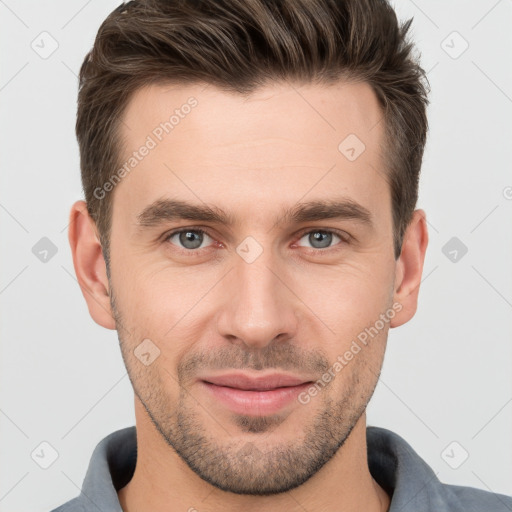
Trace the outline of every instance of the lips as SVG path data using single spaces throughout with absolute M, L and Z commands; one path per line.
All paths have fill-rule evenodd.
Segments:
M 243 374 L 230 374 L 218 376 L 209 377 L 202 380 L 216 385 L 250 391 L 266 391 L 283 387 L 291 387 L 304 384 L 309 381 L 300 378 L 285 374 L 274 374 L 265 376 L 253 377 Z
M 296 397 L 310 385 L 312 381 L 286 374 L 273 374 L 261 376 L 252 376 L 240 373 L 232 373 L 223 375 L 203 377 L 199 382 L 201 387 L 217 405 L 224 407 L 235 413 L 251 416 L 263 416 L 279 413 L 283 408 L 300 405 Z

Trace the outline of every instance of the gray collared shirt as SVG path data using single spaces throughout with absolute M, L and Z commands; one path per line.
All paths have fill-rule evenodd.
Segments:
M 512 512 L 512 497 L 468 487 L 445 484 L 439 481 L 434 472 L 403 438 L 389 430 L 380 427 L 368 426 L 367 433 L 368 463 L 370 472 L 379 485 L 391 496 L 389 512 Z M 83 483 L 81 494 L 51 512 L 123 512 L 118 499 L 117 491 L 126 485 L 133 476 L 137 455 L 136 427 L 132 426 L 114 432 L 103 439 L 95 448 Z

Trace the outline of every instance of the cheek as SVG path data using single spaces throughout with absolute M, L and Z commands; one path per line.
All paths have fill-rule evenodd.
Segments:
M 175 370 L 176 363 L 199 342 L 203 339 L 207 328 L 211 327 L 209 321 L 217 303 L 215 294 L 211 290 L 220 279 L 225 271 L 204 270 L 199 267 L 179 268 L 170 268 L 168 264 L 151 265 L 133 261 L 132 266 L 135 270 L 124 272 L 124 278 L 118 280 L 114 285 L 116 297 L 123 320 L 130 332 L 128 338 L 130 345 L 134 346 L 144 339 L 149 338 L 159 347 L 161 355 L 159 359 L 172 374 Z
M 389 308 L 392 297 L 392 289 L 393 277 L 392 268 L 385 268 L 381 262 L 373 264 L 347 264 L 311 272 L 304 272 L 294 283 L 296 292 L 313 313 L 317 316 L 339 336 L 344 336 L 375 322 L 383 312 Z
M 198 338 L 198 334 L 195 323 L 185 321 L 187 313 L 192 307 L 191 302 L 177 285 L 177 275 L 169 276 L 170 272 L 134 272 L 125 272 L 124 277 L 113 283 L 122 323 L 125 328 L 121 334 L 123 355 L 139 396 L 147 403 L 152 403 L 154 408 L 160 403 L 161 410 L 165 410 L 164 399 L 174 403 L 179 399 L 179 389 L 177 385 L 177 365 Z M 143 363 L 144 355 L 149 353 L 151 360 L 147 366 Z M 195 295 L 189 288 L 189 295 L 197 302 Z M 160 393 L 164 388 L 166 393 Z
M 112 279 L 119 311 L 123 314 L 125 321 L 138 338 L 153 338 L 167 345 L 172 342 L 174 350 L 179 353 L 199 338 L 206 328 L 212 328 L 207 319 L 214 317 L 219 305 L 228 302 L 233 295 L 227 287 L 230 279 L 220 283 L 229 265 L 209 265 L 171 266 L 169 262 L 160 258 L 150 259 L 119 248 L 112 252 Z M 288 306 L 301 309 L 305 324 L 298 326 L 299 332 L 312 326 L 327 344 L 331 338 L 335 351 L 339 349 L 340 340 L 349 340 L 363 329 L 376 321 L 389 305 L 389 292 L 392 281 L 392 262 L 383 262 L 382 252 L 375 249 L 366 253 L 354 253 L 341 263 L 334 265 L 313 264 L 281 266 L 283 280 L 296 296 L 290 295 Z
M 157 320 L 162 315 L 178 307 L 186 300 L 186 296 L 190 291 L 190 286 L 185 286 L 185 278 L 186 270 L 172 269 L 165 263 L 155 264 L 147 258 L 131 254 L 128 247 L 125 251 L 119 250 L 116 256 L 112 258 L 112 282 L 115 293 L 123 312 L 130 313 L 131 317 L 146 321 Z

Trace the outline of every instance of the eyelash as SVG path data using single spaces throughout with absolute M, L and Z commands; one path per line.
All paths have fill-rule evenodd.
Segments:
M 297 241 L 307 234 L 319 232 L 337 235 L 342 241 L 334 246 L 323 249 L 307 248 L 309 253 L 316 254 L 324 253 L 341 249 L 337 246 L 350 244 L 351 236 L 345 232 L 332 229 L 315 228 L 315 229 L 306 228 L 306 229 L 300 232 L 296 235 Z M 163 242 L 170 243 L 170 239 L 175 235 L 186 232 L 193 232 L 203 234 L 205 234 L 214 240 L 216 239 L 206 230 L 201 228 L 189 227 L 191 228 L 182 228 L 171 232 L 163 236 Z M 203 251 L 211 248 L 211 246 L 199 249 L 188 249 L 180 248 L 174 244 L 170 244 L 175 246 L 177 250 L 191 256 L 195 256 L 202 255 Z

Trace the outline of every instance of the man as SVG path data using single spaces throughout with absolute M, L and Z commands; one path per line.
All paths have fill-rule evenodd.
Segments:
M 422 156 L 427 134 L 425 77 L 406 39 L 410 21 L 400 26 L 392 9 L 384 0 L 141 0 L 121 5 L 105 20 L 81 69 L 77 129 L 86 202 L 77 201 L 71 209 L 69 237 L 76 273 L 91 315 L 98 324 L 118 332 L 122 354 L 135 394 L 136 425 L 109 435 L 95 449 L 80 496 L 55 510 L 155 511 L 203 511 L 493 511 L 512 510 L 512 498 L 480 490 L 441 483 L 430 468 L 401 437 L 385 429 L 366 426 L 365 410 L 377 383 L 384 356 L 389 328 L 405 324 L 415 313 L 428 238 L 424 211 L 415 209 Z

